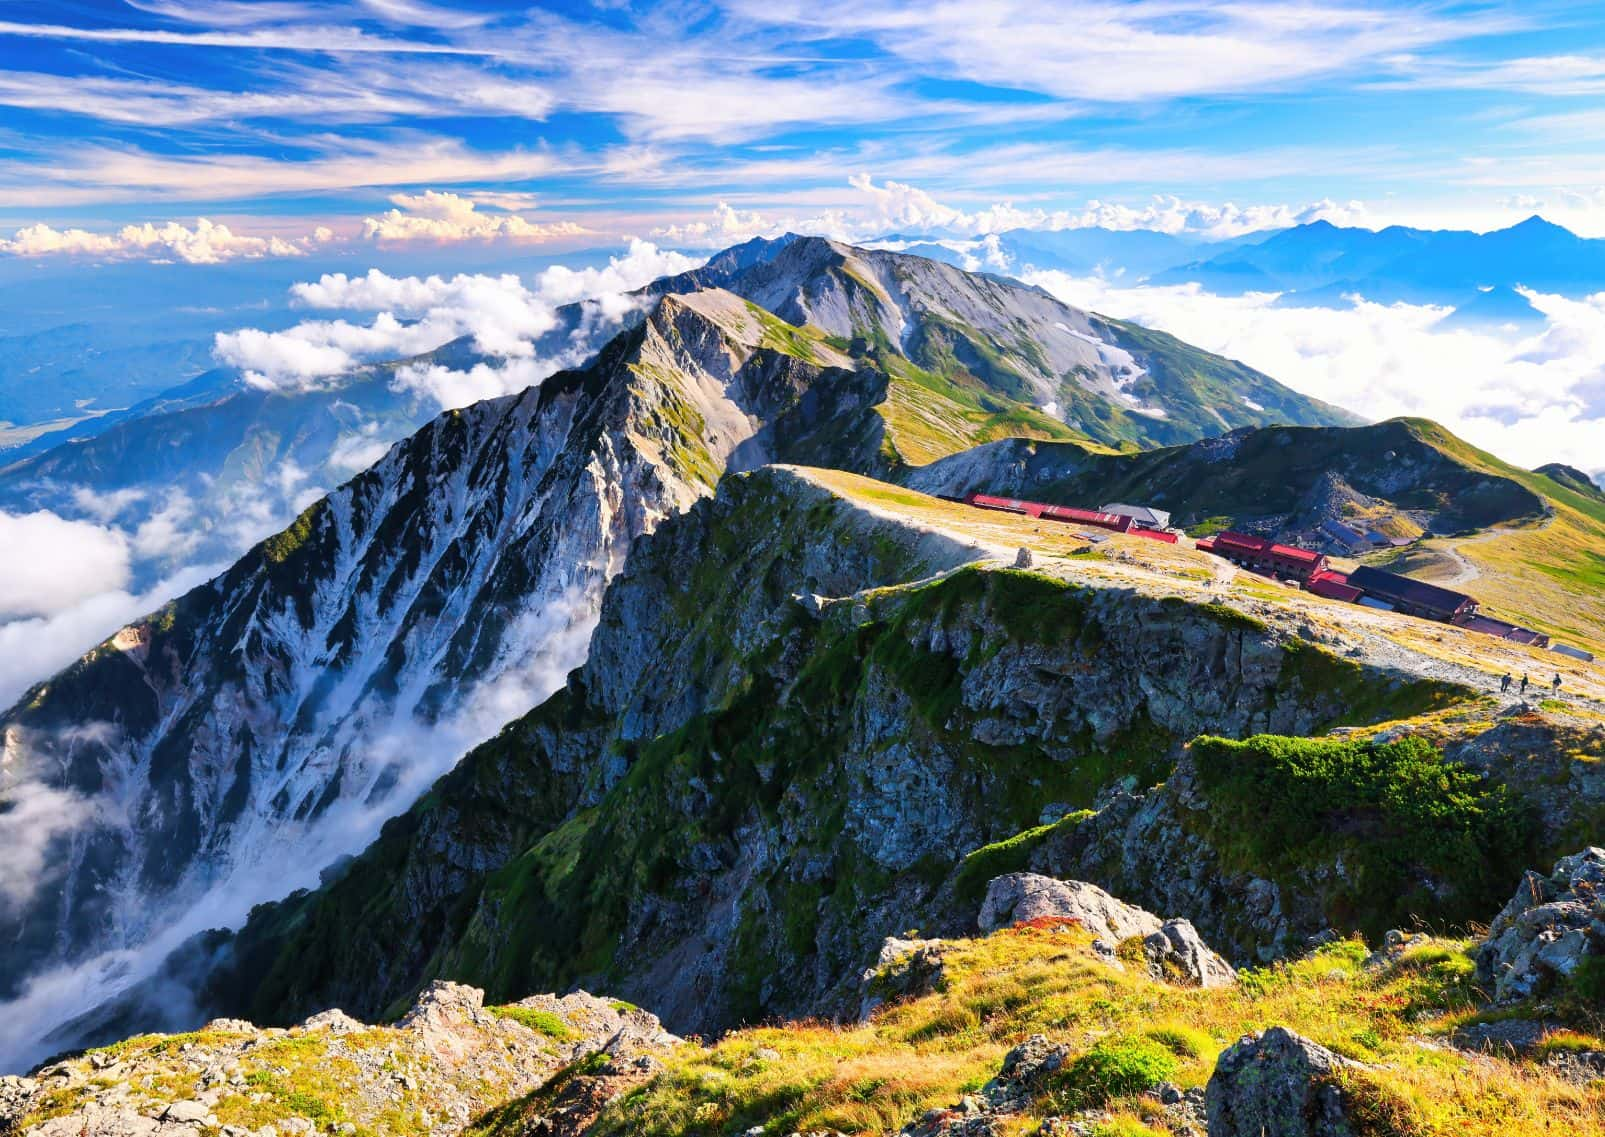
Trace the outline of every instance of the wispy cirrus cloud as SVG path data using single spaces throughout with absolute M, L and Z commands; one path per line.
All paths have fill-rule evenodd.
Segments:
M 11 21 L 0 21 L 0 35 L 37 39 L 106 44 L 128 44 L 294 51 L 328 54 L 403 54 L 484 56 L 487 50 L 453 44 L 401 39 L 372 34 L 356 26 L 298 23 L 279 26 L 185 30 L 128 27 L 120 28 L 91 27 Z
M 1291 83 L 1374 64 L 1411 49 L 1512 29 L 1522 21 L 1489 11 L 1451 16 L 1422 8 L 1333 3 L 1212 3 L 1196 0 L 1138 4 L 1091 0 L 1045 5 L 1019 0 L 864 5 L 850 0 L 739 0 L 739 7 L 752 19 L 782 22 L 818 39 L 857 34 L 869 37 L 915 68 L 929 69 L 938 61 L 944 70 L 981 83 L 1068 98 L 1117 103 L 1278 89 Z
M 0 174 L 0 207 L 63 204 L 86 201 L 217 200 L 256 198 L 278 194 L 331 192 L 369 186 L 400 186 L 531 179 L 551 172 L 558 166 L 558 159 L 547 151 L 518 149 L 489 152 L 473 151 L 455 139 L 411 131 L 378 138 L 351 139 L 328 135 L 302 139 L 303 156 L 292 160 L 267 155 L 226 153 L 166 154 L 140 149 L 87 146 L 57 160 L 36 165 L 15 164 Z
M 78 115 L 108 123 L 149 127 L 188 127 L 211 123 L 251 120 L 284 119 L 353 124 L 470 115 L 544 120 L 555 104 L 555 98 L 540 84 L 454 64 L 422 64 L 402 70 L 360 66 L 333 71 L 299 66 L 273 69 L 235 90 L 117 76 L 75 76 L 33 71 L 0 71 L 0 105 Z
M 1398 77 L 1377 81 L 1374 86 L 1380 90 L 1473 90 L 1508 91 L 1566 98 L 1592 98 L 1605 94 L 1605 53 L 1595 54 L 1563 54 L 1492 60 L 1406 55 L 1390 61 Z

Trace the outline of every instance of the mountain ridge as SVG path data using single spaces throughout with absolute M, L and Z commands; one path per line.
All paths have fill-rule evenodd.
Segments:
M 51 853 L 61 871 L 22 913 L 4 950 L 10 995 L 42 961 L 82 959 L 86 952 L 141 939 L 158 914 L 194 901 L 301 829 L 304 855 L 316 852 L 317 821 L 337 805 L 360 819 L 367 805 L 406 791 L 407 755 L 436 730 L 434 763 L 451 758 L 515 713 L 582 658 L 597 597 L 635 537 L 707 493 L 739 449 L 753 462 L 787 451 L 842 460 L 859 438 L 868 462 L 878 461 L 880 420 L 869 408 L 875 381 L 763 344 L 765 329 L 734 296 L 699 299 L 666 298 L 645 323 L 615 340 L 591 368 L 560 374 L 540 387 L 442 415 L 213 581 L 124 630 L 0 717 L 12 786 L 31 776 L 49 792 L 87 800 L 97 820 L 56 840 Z M 838 396 L 803 404 L 809 385 L 821 381 Z M 129 883 L 137 909 L 118 911 L 119 881 Z M 85 734 L 75 726 L 106 721 L 116 729 Z

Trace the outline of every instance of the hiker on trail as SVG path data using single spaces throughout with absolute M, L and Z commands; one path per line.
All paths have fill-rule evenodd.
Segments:
M 1562 679 L 1558 672 L 1553 677 L 1551 686 L 1554 692 L 1558 695 L 1562 684 Z
M 1512 682 L 1512 676 L 1507 672 L 1501 677 L 1501 693 L 1508 692 Z
M 1527 674 L 1524 674 L 1520 682 L 1520 691 L 1524 696 L 1529 686 L 1529 678 Z

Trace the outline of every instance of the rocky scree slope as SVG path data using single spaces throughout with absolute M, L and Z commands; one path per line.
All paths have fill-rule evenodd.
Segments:
M 726 482 L 717 499 L 658 529 L 608 591 L 588 662 L 564 691 L 472 753 L 327 889 L 258 912 L 236 943 L 235 985 L 214 995 L 268 1022 L 334 1003 L 376 1014 L 437 975 L 478 983 L 493 994 L 598 979 L 658 1010 L 674 1030 L 713 1030 L 775 1014 L 825 1013 L 857 1004 L 844 983 L 885 934 L 968 919 L 986 877 L 964 872 L 963 854 L 1084 806 L 1121 777 L 1146 786 L 1167 774 L 1184 742 L 1200 734 L 1314 733 L 1346 716 L 1389 717 L 1434 705 L 1452 692 L 1346 661 L 1230 608 L 984 565 L 925 577 L 979 554 L 971 547 L 929 552 L 933 534 L 877 503 L 903 492 L 865 482 L 848 498 L 808 474 L 772 468 Z
M 459 753 L 553 689 L 583 656 L 602 590 L 638 536 L 710 493 L 725 469 L 783 459 L 874 462 L 880 419 L 867 409 L 884 385 L 823 344 L 801 357 L 739 298 L 715 291 L 664 299 L 645 323 L 617 341 L 589 368 L 556 376 L 539 388 L 443 415 L 214 580 L 122 631 L 0 717 L 5 797 L 44 796 L 72 815 L 43 850 L 44 873 L 29 899 L 2 910 L 0 997 L 14 994 L 37 968 L 208 926 L 184 923 L 185 908 L 210 890 L 226 903 L 194 916 L 208 921 L 316 872 L 393 809 L 402 808 Z

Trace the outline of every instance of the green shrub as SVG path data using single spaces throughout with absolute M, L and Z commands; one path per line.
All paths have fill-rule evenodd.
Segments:
M 1217 1049 L 1215 1042 L 1206 1032 L 1180 1024 L 1162 1024 L 1145 1030 L 1146 1037 L 1158 1043 L 1181 1059 L 1201 1059 L 1215 1054 Z
M 1073 1108 L 1087 1109 L 1099 1106 L 1114 1098 L 1141 1093 L 1174 1076 L 1179 1064 L 1174 1054 L 1162 1044 L 1150 1038 L 1115 1037 L 1102 1041 L 1074 1060 L 1064 1069 L 1058 1080 L 1068 1104 Z
M 1605 1004 L 1605 956 L 1592 955 L 1584 957 L 1574 971 L 1570 979 L 1573 989 L 1581 998 L 1595 1005 Z
M 488 1007 L 492 1015 L 519 1023 L 529 1029 L 560 1041 L 571 1039 L 574 1035 L 574 1031 L 562 1017 L 552 1012 L 514 1005 Z
M 1190 745 L 1202 786 L 1214 807 L 1198 819 L 1212 840 L 1237 867 L 1284 878 L 1342 856 L 1346 869 L 1343 890 L 1330 898 L 1329 917 L 1377 936 L 1388 927 L 1406 926 L 1412 915 L 1461 922 L 1499 909 L 1521 867 L 1535 858 L 1534 835 L 1527 808 L 1504 786 L 1489 782 L 1474 770 L 1446 761 L 1428 741 L 1411 736 L 1380 745 L 1337 738 L 1308 739 L 1261 735 L 1241 742 L 1205 736 Z M 1450 887 L 1433 891 L 1420 886 L 1424 875 L 1434 876 Z

